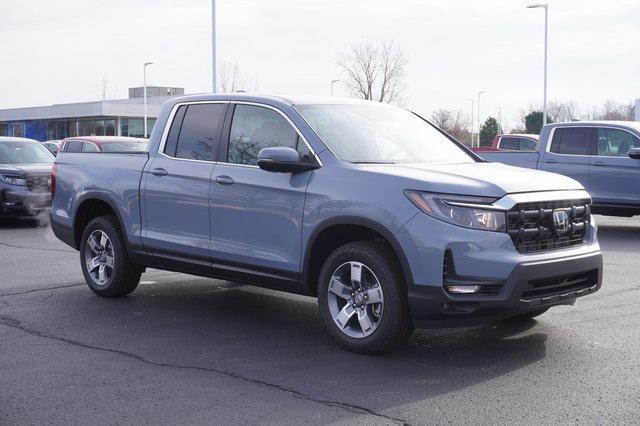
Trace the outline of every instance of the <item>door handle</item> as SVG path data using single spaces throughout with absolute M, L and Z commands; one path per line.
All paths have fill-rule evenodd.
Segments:
M 226 185 L 230 185 L 234 183 L 234 179 L 229 176 L 225 175 L 221 175 L 214 178 L 214 181 L 220 184 Z
M 593 165 L 596 166 L 601 166 L 599 167 L 607 166 L 604 162 L 594 162 Z
M 168 173 L 166 169 L 162 168 L 155 168 L 151 170 L 151 173 L 156 176 L 166 176 Z
M 553 159 L 547 159 L 543 162 L 548 163 L 557 163 L 557 161 Z

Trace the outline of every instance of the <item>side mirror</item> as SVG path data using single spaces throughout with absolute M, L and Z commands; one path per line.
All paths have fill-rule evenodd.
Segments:
M 630 158 L 635 159 L 640 159 L 640 148 L 633 148 L 629 150 L 628 155 Z
M 258 155 L 258 165 L 261 169 L 272 172 L 289 173 L 298 173 L 316 169 L 320 167 L 315 162 L 311 163 L 303 162 L 299 154 L 295 149 L 288 147 L 269 147 L 261 149 Z

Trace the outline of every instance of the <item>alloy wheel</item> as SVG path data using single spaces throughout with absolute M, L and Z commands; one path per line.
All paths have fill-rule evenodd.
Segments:
M 343 333 L 353 338 L 363 338 L 372 334 L 378 327 L 382 318 L 384 306 L 384 299 L 381 284 L 372 270 L 362 263 L 352 261 L 340 265 L 333 273 L 327 290 L 329 309 L 334 322 Z
M 108 284 L 113 274 L 114 268 L 114 250 L 113 245 L 106 233 L 100 230 L 95 230 L 89 236 L 86 243 L 85 254 L 85 261 L 88 272 L 93 282 L 99 286 L 104 286 Z

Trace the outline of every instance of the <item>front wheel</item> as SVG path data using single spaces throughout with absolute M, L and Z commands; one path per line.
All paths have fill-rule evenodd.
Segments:
M 328 257 L 321 271 L 318 292 L 318 297 L 322 318 L 331 336 L 342 346 L 354 352 L 371 354 L 385 352 L 402 342 L 412 333 L 413 327 L 409 314 L 404 278 L 394 254 L 386 244 L 372 241 L 363 241 L 347 244 L 338 248 Z
M 112 216 L 97 217 L 90 221 L 83 233 L 80 249 L 80 262 L 85 280 L 92 291 L 100 296 L 109 297 L 117 297 L 127 295 L 137 287 L 141 276 L 141 269 L 129 260 L 124 240 L 119 230 L 117 219 Z

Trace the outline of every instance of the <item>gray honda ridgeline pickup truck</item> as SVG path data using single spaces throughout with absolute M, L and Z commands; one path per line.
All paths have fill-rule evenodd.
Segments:
M 59 153 L 53 171 L 51 223 L 56 236 L 80 252 L 80 264 L 89 288 L 102 297 L 124 296 L 135 289 L 146 267 L 189 273 L 318 297 L 321 316 L 330 334 L 339 344 L 355 352 L 372 353 L 388 350 L 408 337 L 415 326 L 428 328 L 476 325 L 508 318 L 530 319 L 557 305 L 573 304 L 578 297 L 597 291 L 602 283 L 602 258 L 590 209 L 591 198 L 580 183 L 561 175 L 486 162 L 421 117 L 397 107 L 365 101 L 326 99 L 303 99 L 237 94 L 180 97 L 167 102 L 153 129 L 148 153 Z

